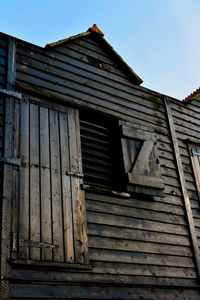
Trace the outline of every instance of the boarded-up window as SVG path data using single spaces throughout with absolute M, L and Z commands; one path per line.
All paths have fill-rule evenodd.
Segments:
M 123 155 L 124 167 L 127 178 L 127 187 L 128 191 L 133 193 L 151 196 L 156 196 L 163 197 L 164 184 L 161 177 L 161 173 L 160 168 L 158 155 L 156 145 L 156 135 L 152 133 L 142 131 L 142 130 L 120 124 L 121 126 L 122 137 L 121 140 Z
M 72 263 L 88 263 L 87 242 L 84 203 L 84 195 L 80 187 L 82 179 L 82 169 L 80 143 L 80 133 L 78 111 L 76 110 L 64 107 L 58 108 L 42 106 L 36 103 L 30 103 L 27 98 L 20 106 L 19 119 L 19 137 L 20 151 L 19 156 L 21 161 L 21 165 L 19 173 L 19 186 L 18 197 L 14 202 L 17 218 L 13 218 L 14 226 L 17 230 L 13 232 L 13 251 L 16 251 L 16 258 L 23 260 L 29 260 Z

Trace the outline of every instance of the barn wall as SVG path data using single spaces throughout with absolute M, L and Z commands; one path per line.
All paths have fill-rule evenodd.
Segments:
M 71 271 L 31 270 L 20 268 L 13 268 L 12 273 L 13 283 L 11 287 L 11 299 L 18 299 L 54 299 L 121 299 L 170 299 L 198 299 L 199 295 L 197 277 L 195 264 L 182 197 L 165 111 L 160 94 L 135 85 L 123 74 L 98 43 L 90 38 L 83 39 L 52 49 L 44 49 L 18 41 L 17 56 L 17 72 L 16 79 L 17 83 L 37 89 L 56 98 L 61 98 L 69 104 L 95 110 L 106 114 L 111 117 L 123 120 L 147 132 L 155 132 L 158 138 L 158 147 L 163 179 L 165 183 L 165 198 L 157 198 L 153 201 L 133 198 L 127 199 L 86 191 L 87 223 L 90 261 L 92 269 L 86 272 Z M 198 207 L 193 179 L 187 149 L 182 140 L 182 133 L 177 131 L 180 137 L 180 149 L 194 213 Z M 102 67 L 96 66 L 92 57 L 102 61 Z M 53 279 L 54 285 L 48 285 Z M 149 287 L 144 289 L 145 285 Z
M 2 36 L 0 36 L 0 89 L 6 89 L 7 69 L 7 41 L 6 37 Z M 2 93 L 1 95 L 0 93 L 0 157 L 3 157 L 4 139 L 4 106 L 5 98 Z M 0 164 L 0 198 L 2 197 L 2 193 L 3 175 L 3 166 L 4 165 Z
M 190 202 L 192 209 L 196 233 L 200 247 L 200 207 L 196 185 L 193 170 L 191 163 L 189 150 L 186 140 L 189 139 L 199 142 L 200 132 L 200 125 L 199 118 L 200 108 L 199 101 L 197 100 L 190 103 L 183 104 L 172 100 L 171 103 L 172 111 L 174 118 L 175 127 L 178 139 L 179 146 L 185 149 L 181 156 L 182 162 L 185 167 L 185 173 L 186 183 L 190 198 Z
M 7 40 L 4 38 L 0 36 L 0 75 L 1 73 L 0 80 L 0 89 L 5 89 L 6 87 L 6 81 L 7 73 L 6 69 L 7 63 Z M 0 96 L 0 157 L 4 156 L 3 155 L 3 143 L 4 125 L 4 102 L 5 98 L 1 93 Z M 3 173 L 2 165 L 0 165 L 0 186 L 2 186 L 2 171 Z

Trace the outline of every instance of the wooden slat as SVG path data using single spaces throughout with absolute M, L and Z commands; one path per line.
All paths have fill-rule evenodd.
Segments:
M 164 189 L 165 186 L 161 178 L 152 177 L 152 176 L 139 175 L 131 173 L 128 173 L 129 182 L 132 184 L 143 186 L 152 187 L 156 189 Z
M 29 283 L 27 285 L 23 284 L 19 285 L 15 284 L 12 285 L 11 295 L 14 300 L 22 298 L 26 300 L 41 299 L 78 299 L 76 300 L 85 299 L 118 299 L 118 298 L 126 300 L 138 299 L 142 299 L 146 300 L 148 299 L 161 300 L 175 300 L 179 299 L 186 300 L 190 299 L 195 300 L 199 300 L 199 291 L 197 290 L 175 288 L 167 289 L 167 287 L 163 288 L 155 288 L 147 287 L 141 288 L 141 286 L 137 287 L 130 286 L 128 287 L 119 285 L 114 287 L 110 285 L 102 287 L 98 285 L 84 285 L 84 290 L 81 284 L 62 285 L 58 283 L 50 286 L 48 288 L 43 285 L 36 283 L 34 286 Z M 32 295 L 30 297 L 30 290 L 32 291 Z
M 179 216 L 165 212 L 161 212 L 159 213 L 156 211 L 152 211 L 147 207 L 143 209 L 139 208 L 126 207 L 126 206 L 116 204 L 106 203 L 98 201 L 90 200 L 87 199 L 86 203 L 88 212 L 89 211 L 95 211 L 101 213 L 112 212 L 112 215 L 125 216 L 143 220 L 158 221 L 171 224 L 187 225 L 184 216 Z M 133 198 L 132 201 L 134 201 Z
M 62 172 L 61 170 L 62 176 L 62 184 L 63 204 L 63 208 L 64 228 L 64 232 L 65 254 L 65 261 L 68 262 L 74 262 L 74 243 L 73 226 L 72 203 L 71 178 L 66 174 L 70 169 L 69 164 L 70 164 L 69 141 L 69 131 L 68 126 L 69 128 L 67 114 L 60 113 L 59 116 L 60 127 L 61 157 L 61 164 Z
M 73 202 L 73 213 L 74 227 L 75 249 L 75 261 L 78 263 L 88 263 L 89 259 L 88 254 L 87 235 L 86 230 L 85 207 L 84 198 L 84 191 L 80 189 L 81 180 L 77 177 L 71 177 L 71 182 Z M 70 171 L 74 173 L 75 172 L 82 173 L 81 145 L 80 137 L 79 116 L 78 111 L 73 111 L 73 109 L 69 115 L 68 121 L 69 127 L 69 136 L 70 158 Z
M 14 168 L 13 173 L 13 200 L 14 200 L 12 204 L 12 233 L 17 233 L 18 231 L 18 222 L 19 204 L 19 197 L 20 193 L 19 188 L 20 180 L 19 167 L 18 169 Z M 15 101 L 15 108 L 14 121 L 15 119 L 14 128 L 14 137 L 13 142 L 14 156 L 14 160 L 19 158 L 20 152 L 20 104 Z M 12 257 L 13 258 L 17 258 L 17 253 L 16 251 L 11 253 Z
M 191 288 L 192 290 L 196 289 L 199 290 L 198 281 L 197 279 L 187 278 L 177 278 L 162 276 L 164 277 L 147 276 L 121 275 L 116 273 L 114 274 L 101 274 L 89 272 L 66 272 L 54 271 L 53 274 L 50 272 L 39 272 L 36 270 L 14 269 L 12 273 L 12 277 L 15 281 L 15 279 L 27 280 L 26 283 L 29 279 L 32 282 L 47 282 L 52 281 L 52 275 L 54 279 L 54 283 L 58 282 L 64 284 L 70 284 L 73 282 L 79 283 L 85 286 L 86 283 L 101 287 L 105 285 L 115 286 L 130 286 L 135 288 L 137 285 L 140 289 L 149 286 L 152 288 L 158 287 L 165 288 L 169 289 L 169 286 L 174 288 L 176 287 L 182 290 L 185 288 Z
M 30 139 L 30 161 L 30 217 L 30 240 L 40 242 L 41 235 L 40 228 L 40 180 L 39 157 L 39 110 L 37 105 L 30 104 L 30 125 L 29 129 Z M 30 251 L 30 258 L 34 260 L 40 260 L 40 249 L 35 249 L 31 248 Z
M 193 254 L 190 248 L 185 246 L 169 245 L 170 244 L 155 243 L 144 241 L 130 240 L 125 237 L 120 239 L 120 238 L 103 237 L 99 236 L 93 236 L 89 235 L 88 244 L 89 244 L 89 248 L 108 249 L 115 250 L 128 251 L 142 253 L 150 253 L 166 255 L 176 255 L 182 257 L 191 257 L 192 259 Z M 175 261 L 174 263 L 174 267 L 176 265 Z
M 19 210 L 19 229 L 20 237 L 25 240 L 29 240 L 29 220 L 30 216 L 29 205 L 29 188 L 30 180 L 29 175 L 30 177 L 29 170 L 29 137 L 30 139 L 29 132 L 29 100 L 26 96 L 23 101 L 20 108 L 20 115 L 21 121 L 20 128 L 21 126 L 20 139 L 20 158 L 22 161 L 20 173 L 20 187 Z M 29 248 L 21 248 L 20 250 L 19 257 L 23 259 L 29 259 Z
M 155 134 L 147 133 L 141 130 L 135 128 L 131 128 L 124 125 L 122 125 L 122 133 L 124 137 L 133 138 L 137 140 L 141 140 L 150 141 L 148 140 L 152 141 L 152 142 L 157 140 L 157 139 Z
M 60 246 L 53 250 L 53 258 L 55 262 L 60 262 L 64 260 L 63 229 L 63 217 L 62 204 L 63 206 L 62 199 L 61 190 L 60 157 L 60 150 L 59 129 L 59 125 L 58 112 L 50 110 L 50 136 L 51 158 L 51 170 L 52 202 L 52 222 L 53 240 L 53 244 Z
M 118 274 L 135 275 L 139 275 L 145 277 L 145 276 L 164 277 L 188 278 L 193 279 L 191 278 L 196 278 L 196 271 L 192 268 L 180 268 L 165 266 L 160 267 L 160 266 L 139 265 L 135 264 L 133 268 L 133 265 L 129 263 L 125 264 L 121 263 L 101 262 L 95 262 L 97 261 L 93 262 L 93 267 L 92 272 L 96 273 L 111 274 Z
M 95 212 L 91 211 L 87 214 L 87 218 L 88 222 L 96 224 L 115 226 L 123 228 L 129 228 L 147 231 L 152 232 L 159 232 L 168 233 L 176 235 L 188 236 L 188 231 L 186 227 L 186 226 L 174 224 L 163 223 L 162 221 L 158 221 L 142 220 L 139 218 L 134 218 L 123 216 L 98 212 Z
M 140 251 L 136 252 L 132 251 L 122 251 L 117 249 L 113 250 L 109 249 L 105 249 L 91 248 L 89 251 L 91 260 L 101 262 L 101 261 L 117 263 L 125 263 L 145 265 L 169 266 L 176 267 L 194 268 L 193 258 L 189 257 L 183 257 L 164 254 L 166 255 L 155 254 L 149 253 L 147 254 Z
M 150 232 L 145 230 L 134 228 L 126 228 L 124 227 L 122 231 L 120 224 L 115 224 L 107 225 L 98 223 L 94 222 L 94 218 L 88 213 L 88 235 L 91 236 L 97 236 L 100 240 L 100 237 L 104 237 L 118 239 L 123 239 L 126 241 L 135 241 L 137 245 L 137 241 L 148 242 L 152 242 L 155 246 L 159 240 L 159 244 L 180 245 L 180 246 L 189 247 L 190 243 L 187 237 L 188 236 L 182 236 L 173 234 L 158 232 Z
M 41 106 L 40 111 L 40 169 L 41 175 L 40 179 L 41 199 L 41 242 L 46 243 L 52 244 L 52 235 L 51 202 L 51 193 L 50 170 L 50 152 L 49 129 L 49 112 L 47 108 Z M 52 249 L 42 249 L 41 254 L 41 260 L 52 260 Z

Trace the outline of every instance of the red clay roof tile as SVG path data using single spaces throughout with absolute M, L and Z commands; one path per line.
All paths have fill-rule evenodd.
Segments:
M 197 97 L 199 94 L 200 96 L 200 88 L 197 89 L 197 90 L 192 93 L 184 99 L 182 101 L 185 103 L 189 101 L 191 101 Z

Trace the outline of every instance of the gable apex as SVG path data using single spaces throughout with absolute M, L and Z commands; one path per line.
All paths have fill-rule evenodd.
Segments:
M 102 36 L 104 36 L 103 32 L 100 31 L 96 24 L 95 24 L 87 30 L 89 31 L 87 32 L 92 32 L 90 31 L 100 34 Z
M 95 23 L 92 27 L 90 27 L 87 31 L 82 33 L 56 42 L 50 43 L 45 46 L 45 49 L 51 49 L 73 41 L 75 40 L 82 39 L 88 36 L 92 37 L 94 39 L 99 42 L 99 43 L 109 55 L 111 59 L 115 60 L 119 67 L 129 78 L 134 84 L 139 85 L 144 81 L 134 72 L 134 71 L 123 59 L 113 48 L 106 40 L 103 36 L 104 36 L 103 32 L 100 31 L 98 27 L 97 27 Z

